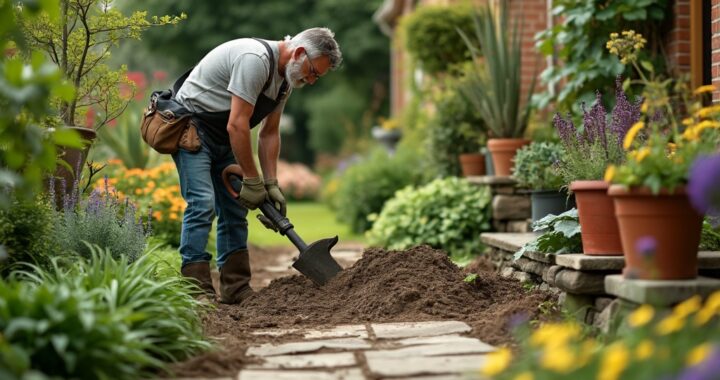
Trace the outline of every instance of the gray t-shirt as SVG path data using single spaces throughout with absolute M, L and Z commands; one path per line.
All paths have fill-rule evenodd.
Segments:
M 229 41 L 216 47 L 205 56 L 192 71 L 176 95 L 176 99 L 192 112 L 220 112 L 230 110 L 232 95 L 236 95 L 254 106 L 258 97 L 268 78 L 270 67 L 268 52 L 263 44 L 251 38 L 243 38 Z M 283 78 L 278 72 L 279 47 L 277 41 L 267 41 L 273 51 L 275 66 L 271 82 L 264 94 L 272 99 L 277 99 Z M 278 106 L 282 110 L 290 94 L 290 90 Z

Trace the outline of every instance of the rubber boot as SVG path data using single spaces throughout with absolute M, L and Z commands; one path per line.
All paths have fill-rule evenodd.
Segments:
M 240 303 L 252 295 L 254 292 L 249 284 L 251 277 L 251 273 L 248 250 L 244 249 L 230 254 L 220 270 L 220 302 L 227 304 L 236 304 Z
M 192 279 L 194 283 L 200 287 L 205 293 L 213 299 L 216 297 L 216 293 L 212 283 L 209 262 L 195 262 L 187 264 L 181 268 L 181 274 L 185 277 Z

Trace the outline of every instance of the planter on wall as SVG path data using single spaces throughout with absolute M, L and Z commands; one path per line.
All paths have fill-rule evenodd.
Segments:
M 607 194 L 609 184 L 604 181 L 573 181 L 570 185 L 570 190 L 574 193 L 577 206 L 584 254 L 589 255 L 604 255 L 621 256 L 623 252 L 619 231 L 612 198 Z
M 518 149 L 530 143 L 530 140 L 519 138 L 512 138 L 508 139 L 504 138 L 493 138 L 488 140 L 487 147 L 491 154 L 494 168 L 494 176 L 509 176 L 511 175 L 514 164 L 513 160 Z
M 535 222 L 550 214 L 558 215 L 575 207 L 575 202 L 574 195 L 568 196 L 567 192 L 556 190 L 534 190 L 531 192 L 532 218 L 531 216 L 532 222 Z
M 663 189 L 658 195 L 653 195 L 649 188 L 642 187 L 629 189 L 618 185 L 612 185 L 607 192 L 613 199 L 621 236 L 622 244 L 626 262 L 623 274 L 628 278 L 664 280 L 691 279 L 697 277 L 698 267 L 698 253 L 703 217 L 691 205 L 684 188 L 678 188 L 672 193 Z
M 467 153 L 465 154 L 460 154 L 459 159 L 462 171 L 463 177 L 476 176 L 482 176 L 486 174 L 485 161 L 485 155 L 481 153 Z

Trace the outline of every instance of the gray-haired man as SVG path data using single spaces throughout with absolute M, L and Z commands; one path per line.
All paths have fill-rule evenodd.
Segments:
M 173 155 L 179 174 L 182 195 L 188 204 L 183 219 L 180 248 L 183 275 L 195 279 L 203 289 L 214 298 L 215 294 L 210 278 L 209 262 L 212 257 L 205 250 L 214 217 L 218 216 L 217 231 L 217 263 L 220 270 L 220 300 L 224 303 L 239 303 L 252 294 L 249 284 L 251 275 L 247 245 L 247 210 L 256 208 L 268 197 L 284 214 L 285 200 L 278 186 L 276 172 L 280 143 L 279 122 L 285 104 L 293 88 L 315 83 L 319 78 L 340 65 L 342 56 L 333 33 L 328 28 L 311 28 L 283 41 L 268 41 L 251 38 L 236 39 L 220 45 L 208 53 L 189 74 L 179 80 L 176 99 L 191 111 L 201 139 L 201 148 L 193 153 L 182 149 Z M 223 185 L 221 175 L 223 168 L 238 162 L 244 174 L 243 186 L 238 199 L 234 200 Z M 259 133 L 258 154 L 262 176 L 255 165 L 251 143 L 250 129 L 263 120 L 263 125 Z

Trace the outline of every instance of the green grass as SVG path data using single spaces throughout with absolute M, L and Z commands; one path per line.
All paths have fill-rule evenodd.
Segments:
M 287 208 L 288 218 L 294 226 L 295 230 L 307 244 L 317 240 L 337 235 L 341 242 L 364 242 L 365 240 L 363 236 L 351 232 L 348 226 L 338 222 L 333 211 L 324 204 L 317 202 L 289 202 Z M 250 211 L 248 216 L 249 230 L 249 243 L 258 246 L 270 246 L 293 245 L 287 238 L 273 231 L 267 229 L 255 218 L 259 211 Z

